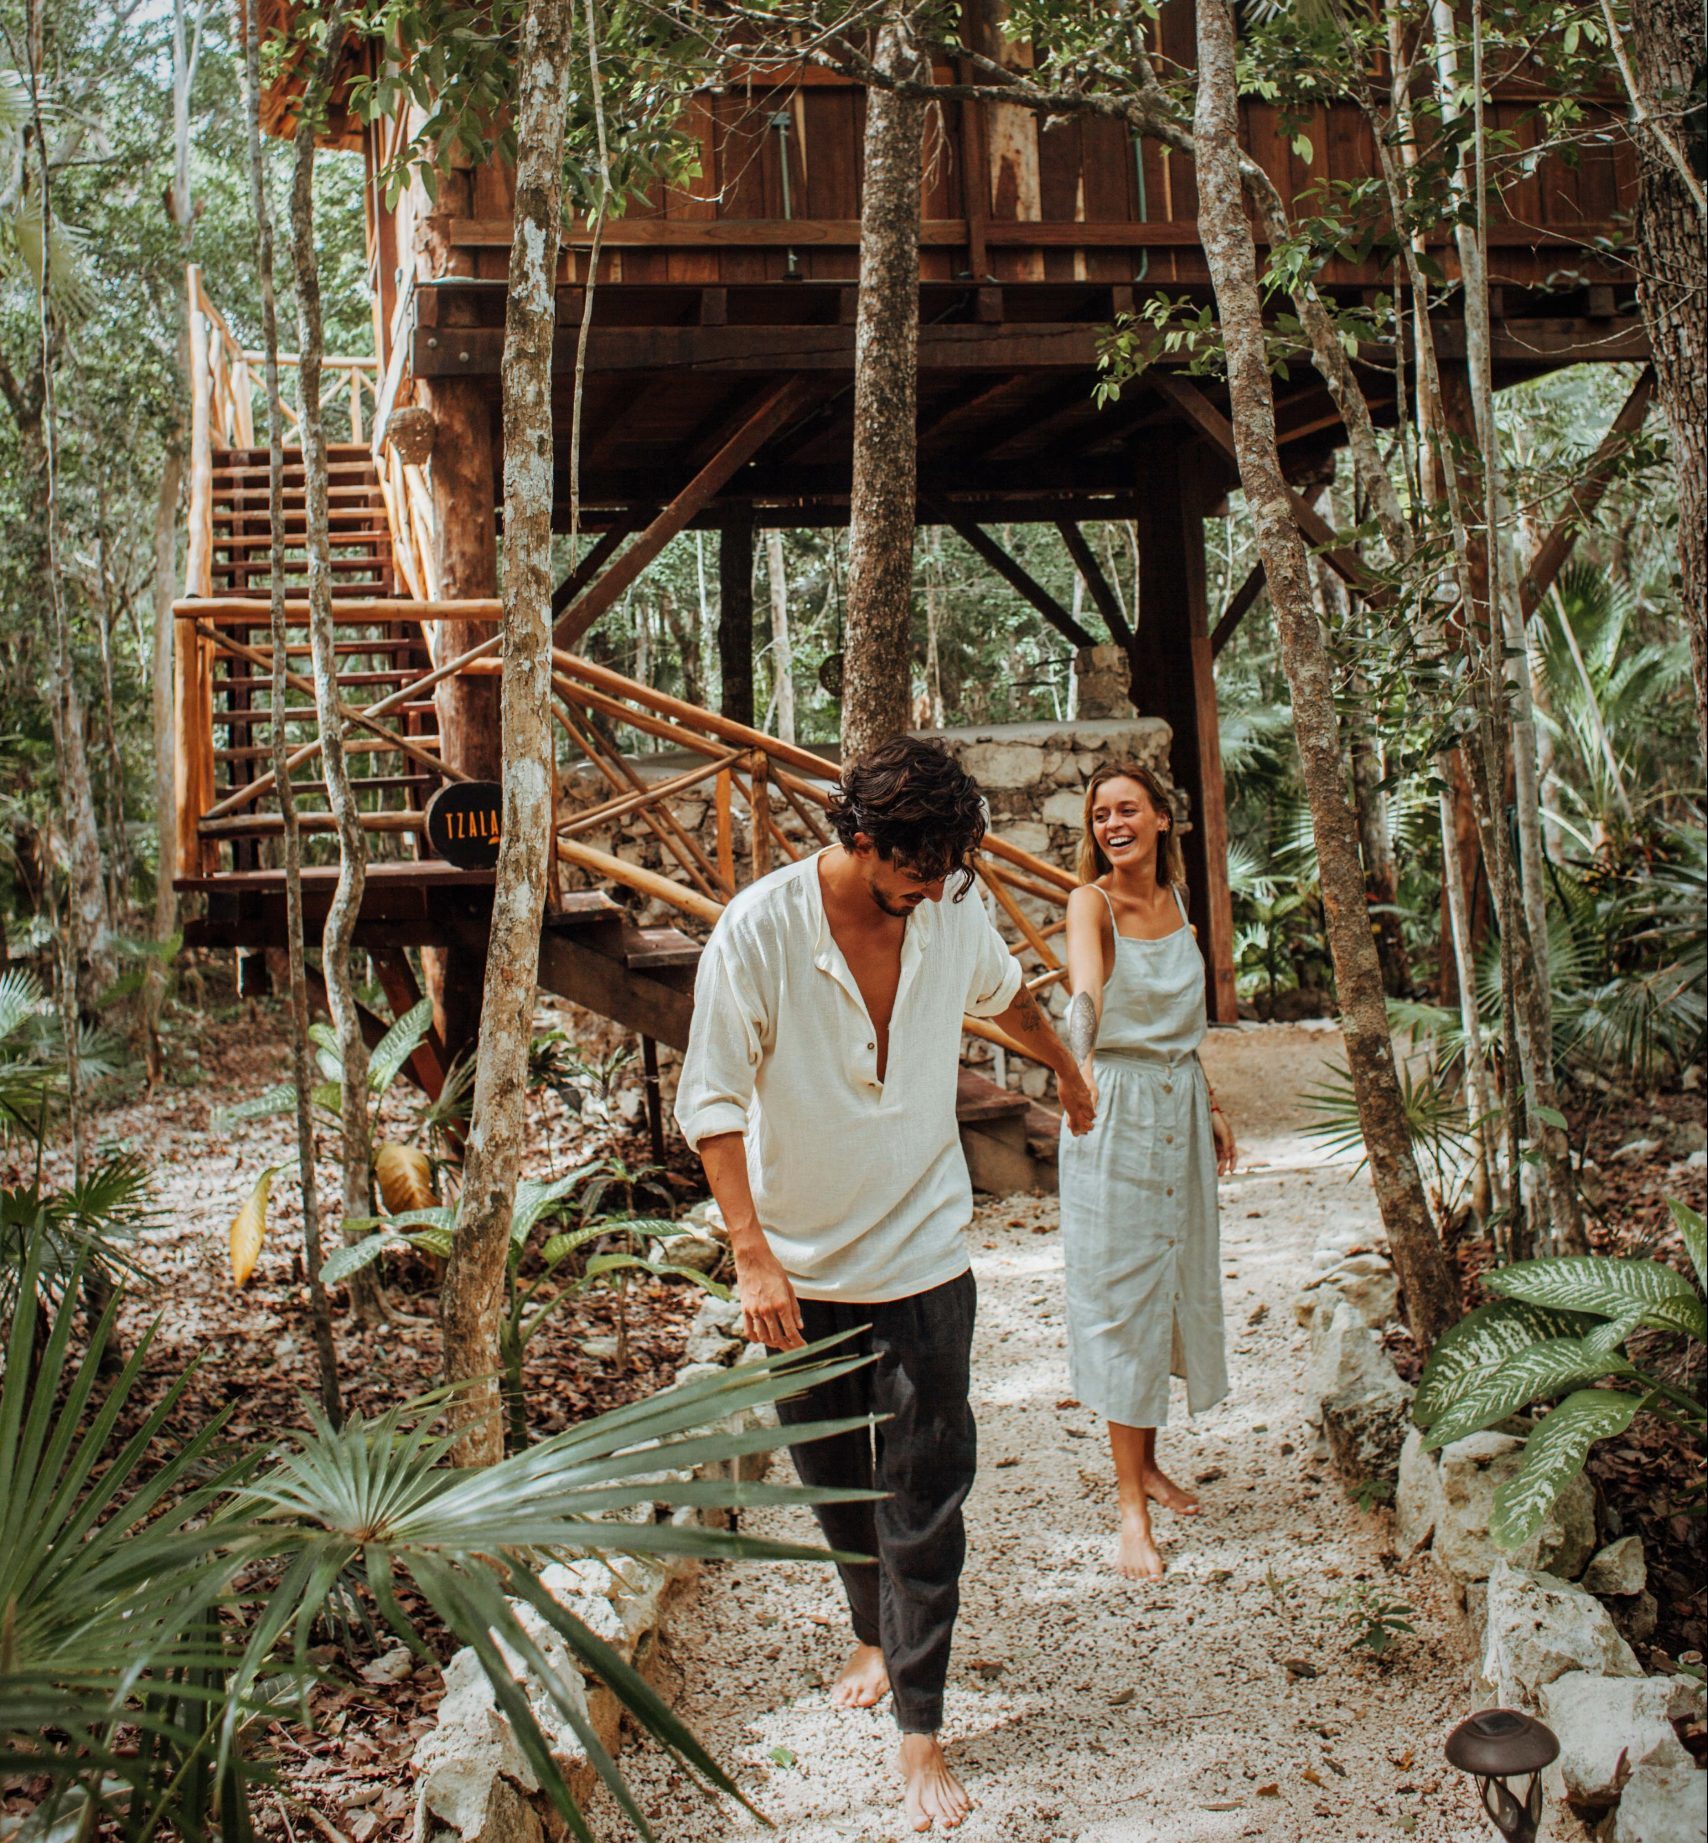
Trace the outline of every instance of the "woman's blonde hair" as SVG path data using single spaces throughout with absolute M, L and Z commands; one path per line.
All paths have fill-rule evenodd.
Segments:
M 1094 772 L 1085 790 L 1082 832 L 1075 872 L 1081 884 L 1090 884 L 1111 870 L 1110 862 L 1096 840 L 1092 820 L 1093 808 L 1099 789 L 1110 781 L 1126 778 L 1143 788 L 1155 811 L 1168 819 L 1168 826 L 1159 833 L 1157 848 L 1157 876 L 1159 884 L 1176 886 L 1184 890 L 1186 881 L 1173 806 L 1162 780 L 1151 770 L 1139 764 L 1118 762 L 1103 765 Z

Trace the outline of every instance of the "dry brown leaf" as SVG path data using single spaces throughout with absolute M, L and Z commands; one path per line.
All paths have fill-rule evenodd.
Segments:
M 386 1141 L 375 1147 L 374 1170 L 386 1211 L 394 1216 L 410 1211 L 434 1207 L 438 1201 L 432 1189 L 430 1160 L 421 1148 Z
M 235 1287 L 242 1288 L 253 1273 L 266 1233 L 266 1216 L 271 1183 L 280 1166 L 271 1166 L 262 1171 L 245 1203 L 231 1223 L 230 1234 L 231 1259 Z

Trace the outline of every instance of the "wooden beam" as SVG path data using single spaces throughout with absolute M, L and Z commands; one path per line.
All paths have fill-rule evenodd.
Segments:
M 1267 584 L 1261 560 L 1253 567 L 1227 604 L 1211 636 L 1211 654 L 1213 658 L 1219 654 L 1245 615 L 1255 603 Z
M 378 978 L 396 1021 L 421 1001 L 422 994 L 406 955 L 401 948 L 383 948 L 369 951 Z M 442 1092 L 445 1072 L 443 1051 L 435 1031 L 430 1025 L 427 1034 L 412 1053 L 406 1065 L 412 1078 L 430 1100 L 437 1100 Z
M 664 548 L 756 452 L 766 440 L 810 403 L 810 386 L 803 380 L 790 377 L 770 390 L 728 436 L 715 454 L 656 516 L 603 574 L 589 584 L 557 619 L 552 641 L 559 648 L 570 648 L 621 595 Z
M 1114 589 L 1077 523 L 1069 520 L 1056 520 L 1056 526 L 1080 575 L 1083 579 L 1108 627 L 1112 641 L 1124 647 L 1131 646 L 1133 635 Z
M 1145 375 L 1158 391 L 1208 438 L 1215 449 L 1237 467 L 1237 452 L 1231 424 L 1187 376 L 1152 366 Z M 1289 504 L 1299 530 L 1350 587 L 1367 596 L 1382 594 L 1356 554 L 1301 495 L 1289 488 Z
M 928 521 L 948 525 L 988 564 L 1077 648 L 1093 647 L 1096 639 L 1027 571 L 977 524 L 968 520 L 953 508 L 935 500 L 922 500 L 922 509 Z
M 578 562 L 554 591 L 551 600 L 551 613 L 554 621 L 598 573 L 635 528 L 633 521 L 623 520 L 614 524 L 599 537 L 587 555 Z
M 989 178 L 982 105 L 965 98 L 960 103 L 961 202 L 965 216 L 969 277 L 976 283 L 985 281 L 990 275 L 988 253 Z M 958 81 L 965 83 L 973 81 L 971 61 L 962 59 L 957 60 Z
M 1519 585 L 1521 615 L 1527 620 L 1547 593 L 1570 554 L 1580 530 L 1589 521 L 1611 483 L 1613 464 L 1624 452 L 1646 417 L 1655 389 L 1654 367 L 1646 365 L 1613 424 L 1582 472 L 1579 483 L 1572 489 L 1567 507 L 1545 538 Z

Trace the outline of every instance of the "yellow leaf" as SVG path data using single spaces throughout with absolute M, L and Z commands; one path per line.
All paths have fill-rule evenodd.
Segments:
M 406 1211 L 432 1207 L 438 1202 L 432 1188 L 430 1161 L 423 1150 L 393 1142 L 382 1142 L 374 1152 L 374 1168 L 385 1209 L 394 1216 Z
M 266 1214 L 272 1180 L 281 1166 L 265 1168 L 258 1178 L 248 1198 L 232 1222 L 230 1232 L 232 1266 L 235 1285 L 240 1288 L 246 1283 L 255 1268 L 266 1231 Z

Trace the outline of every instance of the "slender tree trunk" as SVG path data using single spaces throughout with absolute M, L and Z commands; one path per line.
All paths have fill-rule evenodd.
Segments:
M 310 1019 L 303 918 L 301 831 L 288 763 L 290 748 L 283 712 L 288 702 L 285 531 L 283 483 L 283 419 L 280 394 L 273 230 L 259 117 L 261 83 L 258 8 L 250 5 L 244 15 L 244 76 L 252 209 L 256 228 L 257 277 L 261 304 L 269 452 L 270 608 L 272 752 L 283 825 L 290 1036 L 306 1276 L 323 1411 L 336 1426 L 342 1419 L 341 1391 L 329 1300 L 321 1277 L 323 1250 L 311 1095 L 319 1074 L 310 1053 L 308 1033 Z
M 340 846 L 339 878 L 322 933 L 322 966 L 341 1064 L 343 1210 L 346 1221 L 370 1215 L 372 1190 L 368 1084 L 369 1056 L 354 988 L 351 951 L 366 882 L 367 848 L 345 754 L 345 725 L 339 701 L 332 601 L 325 422 L 320 402 L 323 336 L 313 194 L 317 131 L 346 31 L 347 13 L 342 6 L 329 19 L 324 47 L 304 96 L 295 143 L 291 205 L 292 251 L 298 301 L 301 440 L 303 457 L 310 638 L 323 771 Z M 375 1315 L 379 1294 L 367 1269 L 368 1284 L 351 1284 L 352 1296 L 365 1317 Z
M 94 596 L 100 650 L 102 737 L 107 769 L 106 810 L 110 844 L 108 906 L 116 926 L 124 919 L 131 878 L 126 826 L 126 781 L 122 752 L 118 740 L 115 707 L 115 625 L 107 532 L 107 514 L 104 478 L 97 477 L 97 521 Z
M 1699 179 L 1693 196 L 1682 151 L 1681 117 L 1705 60 L 1705 27 L 1702 0 L 1643 0 L 1630 6 L 1626 38 L 1641 164 L 1636 223 L 1640 253 L 1640 297 L 1656 373 L 1657 391 L 1669 429 L 1678 495 L 1678 548 L 1682 612 L 1687 625 L 1698 708 L 1699 734 L 1708 728 L 1708 416 L 1708 261 Z
M 855 358 L 855 398 L 847 620 L 842 694 L 841 747 L 846 761 L 909 729 L 911 683 L 909 634 L 916 507 L 916 426 L 919 259 L 923 102 L 874 88 L 868 91 Z M 929 80 L 929 62 L 910 8 L 900 3 L 889 11 L 879 31 L 874 61 L 881 73 L 901 79 Z
M 782 534 L 778 529 L 767 531 L 766 549 L 772 619 L 772 665 L 776 727 L 774 732 L 779 739 L 792 744 L 796 739 L 796 711 L 792 667 L 792 648 L 788 602 L 788 582 Z
M 1216 297 L 1227 354 L 1231 414 L 1241 477 L 1254 520 L 1293 704 L 1295 730 L 1313 823 L 1325 917 L 1334 962 L 1348 1061 L 1379 1206 L 1389 1235 L 1414 1340 L 1426 1351 L 1459 1314 L 1459 1304 L 1410 1146 L 1387 1019 L 1380 962 L 1367 923 L 1355 816 L 1347 801 L 1331 666 L 1313 605 L 1307 552 L 1293 519 L 1276 434 L 1273 391 L 1265 350 L 1254 241 L 1242 199 L 1237 125 L 1234 22 L 1228 0 L 1198 0 L 1198 85 L 1195 126 L 1200 229 Z
M 1482 1038 L 1467 897 L 1455 832 L 1455 815 L 1447 761 L 1440 760 L 1437 771 L 1442 783 L 1437 799 L 1443 866 L 1443 905 L 1448 926 L 1465 1046 L 1466 1091 L 1474 1165 L 1472 1206 L 1480 1219 L 1486 1219 L 1499 1200 L 1496 1178 L 1498 1163 L 1491 1150 L 1494 1100 Z
M 171 607 L 176 594 L 176 525 L 183 468 L 181 445 L 173 440 L 165 452 L 155 512 L 150 700 L 156 872 L 153 931 L 157 941 L 168 941 L 177 929 L 178 904 L 173 882 L 176 852 L 176 769 L 173 724 L 174 659 L 174 620 Z M 144 1037 L 147 1074 L 151 1087 L 160 1076 L 159 1022 L 166 989 L 165 969 L 157 958 L 149 958 L 144 996 Z
M 525 1129 L 526 1071 L 550 843 L 552 747 L 550 718 L 551 672 L 552 353 L 572 11 L 569 0 L 530 0 L 523 27 L 517 110 L 519 156 L 503 362 L 505 547 L 502 712 L 504 802 L 471 1125 L 456 1231 L 441 1300 L 446 1380 L 474 1385 L 460 1393 L 452 1409 L 461 1432 L 453 1455 L 461 1465 L 488 1464 L 502 1457 L 503 1437 L 498 1387 L 499 1327 L 510 1226 Z M 598 84 L 589 0 L 589 50 L 595 92 Z

